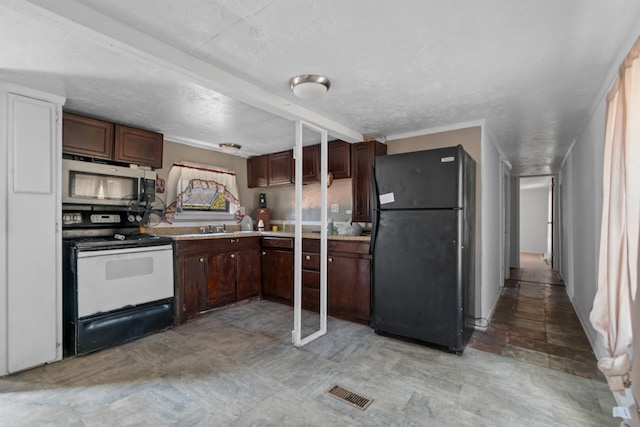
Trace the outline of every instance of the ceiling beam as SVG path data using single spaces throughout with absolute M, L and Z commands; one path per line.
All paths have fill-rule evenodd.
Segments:
M 148 35 L 74 0 L 12 0 L 12 4 L 29 13 L 45 12 L 46 16 L 64 24 L 72 23 L 80 30 L 86 32 L 88 37 L 101 38 L 103 42 L 127 53 L 151 62 L 158 66 L 169 69 L 202 86 L 261 110 L 292 121 L 302 119 L 328 131 L 331 135 L 349 142 L 361 142 L 364 135 L 360 132 L 281 97 Z M 40 10 L 34 10 L 33 5 L 37 6 Z

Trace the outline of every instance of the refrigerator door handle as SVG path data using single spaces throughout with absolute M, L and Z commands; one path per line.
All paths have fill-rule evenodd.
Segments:
M 370 173 L 371 191 L 372 215 L 372 223 L 371 238 L 369 252 L 370 255 L 373 255 L 377 233 L 379 217 L 379 204 L 378 191 L 376 183 L 375 174 L 375 166 L 373 166 Z

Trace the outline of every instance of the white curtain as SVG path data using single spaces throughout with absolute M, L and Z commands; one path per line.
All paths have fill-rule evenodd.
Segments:
M 239 194 L 236 179 L 236 173 L 227 169 L 214 166 L 183 162 L 175 163 L 169 172 L 167 180 L 167 197 L 166 199 L 169 204 L 165 218 L 168 222 L 172 222 L 176 213 L 180 211 L 180 206 L 183 200 L 185 193 L 189 191 L 190 187 L 197 182 L 199 187 L 205 188 L 209 185 L 215 186 L 224 196 L 224 198 L 230 202 L 230 209 L 228 214 L 232 216 L 239 213 L 240 203 L 238 197 Z
M 609 354 L 598 361 L 598 367 L 606 375 L 610 388 L 615 391 L 629 385 L 630 361 L 627 352 L 632 343 L 632 326 L 633 304 L 636 294 L 639 264 L 638 256 L 640 216 L 640 40 L 639 38 L 621 66 L 615 83 L 607 98 L 607 108 L 603 179 L 603 204 L 599 260 L 598 287 L 590 317 L 591 322 Z M 640 338 L 640 331 L 635 332 Z

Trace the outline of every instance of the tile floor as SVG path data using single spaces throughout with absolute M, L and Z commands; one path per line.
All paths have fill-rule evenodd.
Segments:
M 615 400 L 603 382 L 470 348 L 461 357 L 422 346 L 375 335 L 369 327 L 330 318 L 327 335 L 299 350 L 291 346 L 292 311 L 290 307 L 264 301 L 257 301 L 209 314 L 179 327 L 126 344 L 27 371 L 0 379 L 0 424 L 4 426 L 127 426 L 131 425 L 234 426 L 618 426 L 619 422 L 610 416 Z M 361 411 L 326 395 L 326 390 L 336 383 L 376 399 L 366 411 Z M 305 315 L 305 324 L 310 325 L 310 316 Z M 522 322 L 533 321 L 523 316 Z
M 522 361 L 528 363 L 570 373 L 579 376 L 605 382 L 605 378 L 597 368 L 597 361 L 578 318 L 568 297 L 562 281 L 556 272 L 547 265 L 526 254 L 521 259 L 521 264 L 524 268 L 511 270 L 511 279 L 506 281 L 491 322 L 486 332 L 475 331 L 469 344 L 473 348 Z

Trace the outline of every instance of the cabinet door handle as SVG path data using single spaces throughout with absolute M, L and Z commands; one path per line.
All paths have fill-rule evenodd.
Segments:
M 264 251 L 262 251 L 262 255 L 266 255 L 266 252 Z
M 204 257 L 200 257 L 199 260 L 202 264 L 204 261 Z
M 330 256 L 328 259 L 328 263 L 329 261 L 330 263 L 334 261 L 333 260 Z
M 308 254 L 306 257 L 306 260 L 310 260 L 310 256 Z
M 231 254 L 231 258 L 235 258 L 235 254 L 233 254 L 235 253 Z

